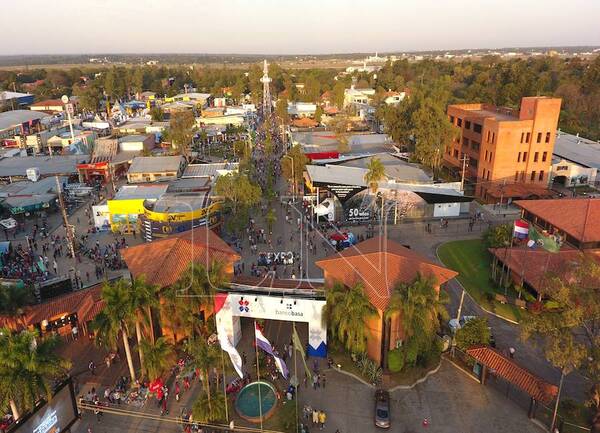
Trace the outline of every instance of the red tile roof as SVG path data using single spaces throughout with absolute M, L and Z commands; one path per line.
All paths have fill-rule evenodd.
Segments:
M 383 312 L 387 307 L 395 284 L 399 282 L 407 283 L 412 282 L 418 273 L 433 277 L 439 286 L 454 277 L 458 274 L 431 261 L 424 256 L 383 237 L 374 237 L 317 262 L 317 266 L 324 270 L 329 276 L 349 286 L 362 281 L 371 304 Z
M 121 253 L 133 277 L 144 275 L 147 283 L 166 287 L 176 282 L 191 262 L 201 263 L 207 266 L 214 260 L 221 261 L 231 264 L 239 260 L 240 256 L 212 231 L 205 227 L 201 227 L 149 243 L 126 248 Z
M 600 224 L 596 223 L 600 220 L 600 199 L 576 199 L 558 199 L 514 201 L 515 204 L 525 210 L 543 219 L 560 230 L 565 232 L 581 242 L 600 242 Z
M 53 106 L 51 107 L 61 106 L 61 107 L 65 104 L 59 99 L 51 99 L 47 100 L 41 101 L 34 103 L 30 105 L 36 107 L 40 107 Z
M 306 118 L 295 119 L 292 121 L 292 125 L 297 127 L 306 128 L 310 128 L 318 126 L 318 122 L 312 119 L 308 118 L 304 117 Z
M 557 253 L 551 253 L 542 249 L 532 249 L 525 247 L 514 247 L 512 248 L 490 248 L 491 254 L 495 256 L 511 270 L 513 278 L 516 282 L 520 282 L 521 278 L 537 291 L 544 287 L 545 283 L 545 275 L 549 273 L 558 276 L 564 280 L 569 280 L 575 276 L 574 267 L 582 253 L 580 250 L 563 248 Z M 589 249 L 584 252 L 600 262 L 600 249 Z M 598 283 L 594 284 L 590 284 L 590 287 L 598 286 Z
M 501 377 L 526 392 L 530 396 L 543 403 L 548 404 L 552 402 L 558 393 L 558 387 L 543 380 L 519 365 L 513 360 L 506 357 L 499 352 L 487 346 L 476 346 L 467 350 L 467 353 L 480 363 L 493 370 L 495 374 Z
M 538 199 L 542 198 L 546 199 L 550 199 L 556 196 L 556 193 L 544 186 L 539 185 L 518 183 L 502 184 L 492 183 L 487 189 L 487 194 L 497 199 L 503 198 L 504 199 L 510 198 L 519 199 Z

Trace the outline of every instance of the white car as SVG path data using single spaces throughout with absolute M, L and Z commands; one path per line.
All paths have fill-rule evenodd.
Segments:
M 448 324 L 452 333 L 454 333 L 459 329 L 460 329 L 469 321 L 473 319 L 477 318 L 477 316 L 462 316 L 458 321 L 456 318 L 449 320 Z

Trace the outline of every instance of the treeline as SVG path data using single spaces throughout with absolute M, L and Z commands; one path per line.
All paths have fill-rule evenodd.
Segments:
M 375 73 L 354 73 L 358 87 L 374 87 L 377 91 L 375 101 L 379 103 L 387 90 L 402 91 L 407 88 L 414 93 L 418 87 L 427 92 L 427 87 L 438 87 L 440 82 L 445 82 L 448 98 L 438 103 L 482 102 L 517 108 L 522 97 L 539 95 L 556 96 L 563 99 L 560 128 L 595 140 L 600 139 L 600 56 L 591 61 L 579 58 L 537 57 L 522 59 L 505 60 L 492 56 L 477 61 L 467 60 L 459 62 L 426 60 L 415 62 L 404 60 L 389 63 Z M 226 87 L 236 101 L 249 92 L 254 101 L 258 102 L 262 96 L 262 65 L 256 62 L 246 71 L 240 69 L 179 66 L 99 67 L 95 69 L 40 69 L 20 71 L 0 71 L 0 89 L 31 91 L 40 99 L 59 97 L 63 94 L 75 94 L 81 96 L 84 108 L 95 110 L 102 99 L 129 99 L 137 92 L 148 90 L 169 96 L 180 93 L 185 85 L 219 96 Z M 337 69 L 283 69 L 273 62 L 269 67 L 269 74 L 273 80 L 271 90 L 273 95 L 280 95 L 291 101 L 318 102 L 323 92 L 330 91 L 330 101 L 339 106 L 342 104 L 344 91 L 350 84 L 353 77 L 348 75 L 340 76 Z M 43 79 L 42 83 L 32 88 L 27 84 Z

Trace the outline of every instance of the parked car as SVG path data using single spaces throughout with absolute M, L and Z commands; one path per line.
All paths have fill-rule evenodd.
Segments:
M 390 399 L 389 392 L 384 390 L 378 389 L 375 393 L 375 423 L 376 427 L 385 429 L 390 428 Z

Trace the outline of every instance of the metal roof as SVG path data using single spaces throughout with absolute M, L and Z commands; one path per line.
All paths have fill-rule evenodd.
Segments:
M 366 157 L 363 157 L 342 162 L 336 165 L 366 169 L 370 161 L 374 158 L 379 159 L 384 166 L 386 175 L 389 180 L 393 180 L 406 182 L 423 183 L 432 183 L 431 177 L 420 167 L 416 164 L 412 164 L 388 153 L 378 153 L 378 154 Z
M 292 141 L 301 145 L 305 153 L 319 152 L 338 151 L 339 143 L 333 131 L 318 131 L 314 132 L 300 132 L 292 133 Z M 365 153 L 372 154 L 390 151 L 392 150 L 393 142 L 389 136 L 385 134 L 353 134 L 348 136 L 348 143 L 349 153 Z
M 189 212 L 198 209 L 206 208 L 210 203 L 210 194 L 207 190 L 202 192 L 173 194 L 166 194 L 162 196 L 156 201 L 152 207 L 154 212 L 170 213 L 185 212 Z
M 555 143 L 553 154 L 560 157 L 585 167 L 594 168 L 600 168 L 600 143 L 578 136 L 558 131 Z
M 70 174 L 77 173 L 76 165 L 85 162 L 89 160 L 89 155 L 58 155 L 56 156 L 40 156 L 12 157 L 0 159 L 0 176 L 26 176 L 26 170 L 29 168 L 38 168 L 41 176 L 49 175 Z
M 181 178 L 206 177 L 213 177 L 218 175 L 220 171 L 234 171 L 238 169 L 239 163 L 228 162 L 226 163 L 196 164 L 191 164 L 187 166 Z
M 33 120 L 37 120 L 48 116 L 48 114 L 42 112 L 38 112 L 29 110 L 14 110 L 0 113 L 0 130 L 12 128 L 22 124 Z
M 164 194 L 165 194 L 169 185 L 165 183 L 166 184 L 152 184 L 130 185 L 125 185 L 120 188 L 114 196 L 113 200 L 121 200 L 144 199 L 158 199 Z
M 123 137 L 119 138 L 119 143 L 128 142 L 142 142 L 146 140 L 151 135 L 128 135 Z
M 24 181 L 15 182 L 6 185 L 0 186 L 0 196 L 32 195 L 37 194 L 56 193 L 56 181 L 54 177 L 47 177 L 36 182 Z M 67 182 L 68 178 L 65 176 L 60 176 L 58 181 L 62 184 Z
M 128 173 L 148 173 L 170 171 L 178 171 L 184 160 L 183 156 L 160 156 L 158 157 L 135 157 L 129 169 Z

